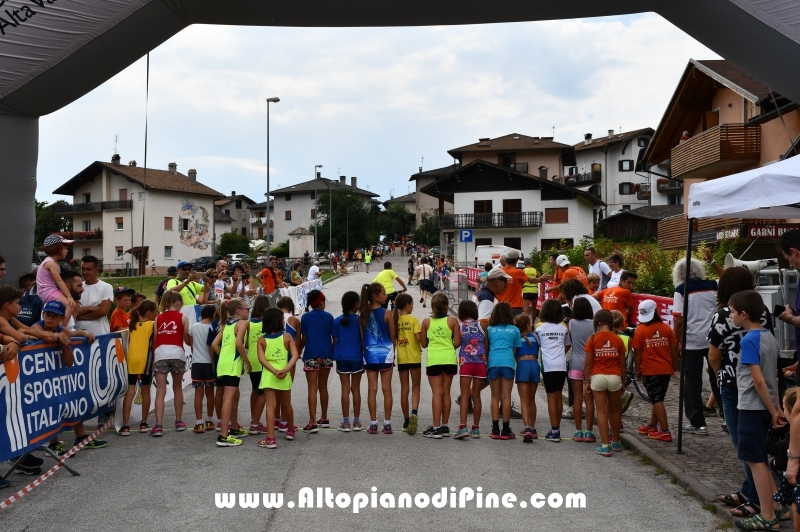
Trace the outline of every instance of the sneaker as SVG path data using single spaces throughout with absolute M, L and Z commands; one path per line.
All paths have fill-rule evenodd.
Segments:
M 525 428 L 522 433 L 523 441 L 525 443 L 532 443 L 533 441 L 532 432 L 530 428 Z
M 103 448 L 107 446 L 107 442 L 102 440 L 95 439 L 85 445 L 83 449 L 98 449 Z M 85 437 L 83 438 L 76 438 L 75 445 L 79 444 L 87 438 Z
M 612 456 L 612 452 L 610 446 L 606 445 L 602 445 L 596 448 L 596 453 L 602 456 L 606 457 L 610 457 Z
M 287 430 L 285 438 L 286 440 L 290 440 L 290 441 L 295 439 L 295 430 Z
M 344 432 L 349 432 L 351 431 L 351 427 L 349 422 L 350 421 L 346 422 L 343 421 L 343 422 L 339 424 L 338 429 L 339 431 Z
M 142 433 L 148 433 L 151 429 L 150 425 L 146 422 L 141 422 L 140 425 L 139 432 Z
M 58 441 L 57 443 L 53 443 L 49 444 L 49 449 L 55 453 L 60 457 L 67 453 L 68 450 L 65 445 L 63 441 Z
M 14 470 L 14 474 L 20 474 L 28 476 L 40 475 L 42 471 L 40 467 L 28 467 L 20 465 Z
M 514 439 L 516 438 L 516 434 L 509 428 L 508 429 L 504 428 L 501 431 L 500 435 L 500 439 L 503 440 L 509 440 Z
M 442 439 L 441 427 L 436 429 L 432 426 L 430 426 L 421 434 L 425 437 L 435 439 Z
M 624 425 L 621 421 L 620 426 L 620 433 L 624 433 Z
M 242 440 L 235 438 L 229 434 L 226 438 L 219 435 L 216 442 L 216 445 L 221 447 L 230 446 L 242 446 Z
M 633 400 L 634 396 L 632 392 L 626 391 L 625 391 L 622 398 L 622 412 L 623 414 L 627 411 L 631 404 Z
M 385 434 L 389 435 L 393 434 L 393 432 L 392 427 L 390 423 L 386 423 L 384 424 L 383 425 L 382 432 Z
M 620 441 L 612 441 L 610 446 L 613 452 L 622 452 L 623 448 Z
M 252 435 L 261 434 L 267 434 L 267 428 L 261 423 L 256 424 L 252 424 L 250 425 L 248 433 Z
M 561 442 L 560 431 L 556 431 L 550 430 L 545 436 L 545 440 L 547 441 L 554 442 Z
M 457 439 L 463 439 L 468 438 L 470 434 L 469 431 L 466 426 L 462 426 L 457 429 L 457 431 L 452 438 Z
M 121 436 L 130 436 L 130 428 L 128 425 L 124 425 L 120 430 L 118 433 Z
M 411 414 L 409 419 L 409 423 L 407 429 L 407 433 L 410 435 L 415 435 L 418 429 L 418 418 L 417 414 Z
M 470 435 L 471 437 L 476 439 L 480 438 L 480 431 L 478 426 L 473 426 L 470 431 Z
M 726 423 L 724 421 L 721 426 L 722 430 L 727 434 L 729 434 L 729 430 Z
M 161 426 L 160 425 L 156 425 L 150 430 L 149 434 L 154 437 L 159 437 L 163 436 L 163 431 Z
M 25 468 L 30 469 L 38 468 L 44 464 L 44 460 L 38 457 L 29 454 L 20 464 L 20 466 Z
M 408 420 L 404 420 L 402 430 L 402 432 L 407 432 L 408 424 L 409 426 L 409 422 Z
M 2 478 L 0 478 L 0 488 L 2 488 L 9 487 L 11 483 L 7 480 Z
M 596 442 L 596 438 L 592 431 L 588 430 L 585 430 L 583 434 L 583 442 L 593 443 Z
M 500 429 L 495 429 L 493 428 L 490 433 L 490 438 L 493 439 L 500 439 Z
M 185 431 L 187 429 L 187 425 L 182 421 L 176 421 L 175 426 L 176 433 L 177 432 Z
M 575 431 L 572 437 L 572 440 L 576 442 L 583 442 L 585 441 L 582 430 L 577 430 L 579 431 Z
M 288 422 L 282 421 L 277 421 L 275 422 L 275 426 L 274 428 L 278 430 L 280 432 L 284 432 L 284 433 L 288 431 Z
M 264 448 L 273 449 L 277 448 L 277 443 L 275 438 L 266 437 L 258 442 L 257 443 L 258 447 Z
M 450 437 L 450 433 L 449 428 L 447 425 L 442 425 L 440 428 L 441 433 L 443 437 Z
M 304 433 L 311 434 L 320 432 L 319 431 L 318 426 L 310 422 L 302 429 Z
M 222 431 L 221 430 L 221 423 L 219 420 L 216 424 L 215 429 L 218 432 Z
M 214 430 L 215 428 L 215 426 L 213 422 L 211 421 L 207 421 L 205 422 L 205 426 L 204 428 L 206 432 L 209 432 Z
M 205 433 L 205 431 L 204 424 L 200 423 L 198 423 L 193 427 L 193 432 L 197 434 L 201 434 Z
M 708 435 L 707 426 L 695 427 L 690 424 L 685 424 L 682 431 L 688 434 L 705 435 Z
M 372 424 L 371 422 L 367 431 L 368 434 L 372 434 L 374 435 L 378 433 L 377 424 L 377 423 Z
M 567 419 L 574 419 L 574 407 L 570 407 L 563 413 L 562 418 Z
M 535 427 L 532 427 L 531 430 L 532 439 L 535 440 L 539 439 L 538 438 L 538 433 Z
M 672 442 L 672 436 L 671 432 L 653 431 L 647 435 L 649 439 L 667 442 Z
M 424 298 L 421 297 L 419 301 L 421 303 L 423 303 L 424 302 Z
M 317 422 L 318 427 L 323 428 L 329 428 L 330 426 L 330 422 L 328 418 L 320 418 Z
M 522 419 L 522 415 L 519 411 L 515 409 L 515 406 L 513 402 L 512 403 L 510 411 L 510 418 L 513 419 Z
M 651 432 L 658 432 L 658 428 L 659 427 L 648 424 L 647 424 L 640 426 L 637 430 L 638 434 L 643 435 L 647 435 Z
M 248 430 L 244 429 L 243 427 L 239 426 L 239 427 L 235 429 L 233 428 L 229 429 L 229 435 L 231 435 L 235 438 L 242 438 L 248 436 L 249 434 Z
M 362 430 L 362 426 L 360 421 L 353 421 L 352 426 L 352 430 L 355 431 L 360 431 Z
M 713 407 L 706 407 L 708 406 L 704 407 L 702 413 L 704 417 L 713 417 L 717 415 L 717 410 Z

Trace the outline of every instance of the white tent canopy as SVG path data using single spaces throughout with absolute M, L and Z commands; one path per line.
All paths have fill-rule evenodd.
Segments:
M 721 178 L 690 185 L 688 218 L 740 218 L 763 219 L 800 219 L 800 156 L 779 161 L 773 164 Z

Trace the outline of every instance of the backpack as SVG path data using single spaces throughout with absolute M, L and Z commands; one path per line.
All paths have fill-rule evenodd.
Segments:
M 606 275 L 602 273 L 602 267 L 600 270 L 600 288 L 601 290 L 607 288 L 608 282 L 609 282 L 611 278 L 611 274 Z M 598 259 L 598 263 L 602 265 L 603 264 L 607 265 L 608 266 L 606 262 Z

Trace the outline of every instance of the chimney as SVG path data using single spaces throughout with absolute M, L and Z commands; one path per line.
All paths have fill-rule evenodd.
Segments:
M 609 129 L 608 132 L 608 139 L 613 141 L 614 131 L 613 129 Z
M 346 186 L 346 176 L 340 176 L 340 177 L 339 181 L 341 185 Z
M 168 164 L 168 171 L 173 174 L 177 174 L 177 164 L 173 162 Z
M 114 154 L 111 159 L 112 164 L 117 166 L 121 166 L 120 165 L 121 158 L 119 154 Z
M 536 144 L 540 144 L 540 138 L 538 137 L 533 137 L 533 143 Z
M 129 162 L 129 166 L 134 167 L 138 166 L 136 160 L 132 160 L 130 161 Z
M 590 133 L 588 133 L 583 136 L 585 137 L 584 144 L 586 145 L 590 145 L 592 141 L 592 134 Z
M 351 187 L 355 189 L 356 187 L 357 189 L 357 177 L 353 176 L 352 178 L 351 176 Z
M 539 169 L 539 177 L 543 179 L 547 180 L 547 176 L 548 168 L 544 166 L 540 166 Z
M 234 196 L 236 196 L 236 192 L 234 191 L 232 191 L 231 194 L 232 198 Z
M 321 172 L 316 172 L 316 179 L 321 179 Z
M 490 146 L 491 144 L 491 139 L 489 138 L 479 138 L 479 145 L 482 146 Z
M 194 183 L 196 183 L 196 179 L 197 173 L 196 169 L 190 169 L 188 172 L 188 176 L 189 182 Z
M 421 165 L 419 168 L 419 173 L 422 173 L 423 168 Z

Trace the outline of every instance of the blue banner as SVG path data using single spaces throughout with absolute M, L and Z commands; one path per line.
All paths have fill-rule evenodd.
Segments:
M 70 429 L 79 423 L 109 412 L 113 407 L 118 396 L 124 394 L 127 388 L 127 370 L 121 332 L 98 336 L 92 345 L 84 338 L 73 339 L 72 348 L 75 363 L 70 367 L 63 366 L 61 346 L 39 342 L 23 345 L 16 360 L 4 362 L 0 367 L 0 427 L 0 461 L 8 460 L 45 444 L 60 432 Z

